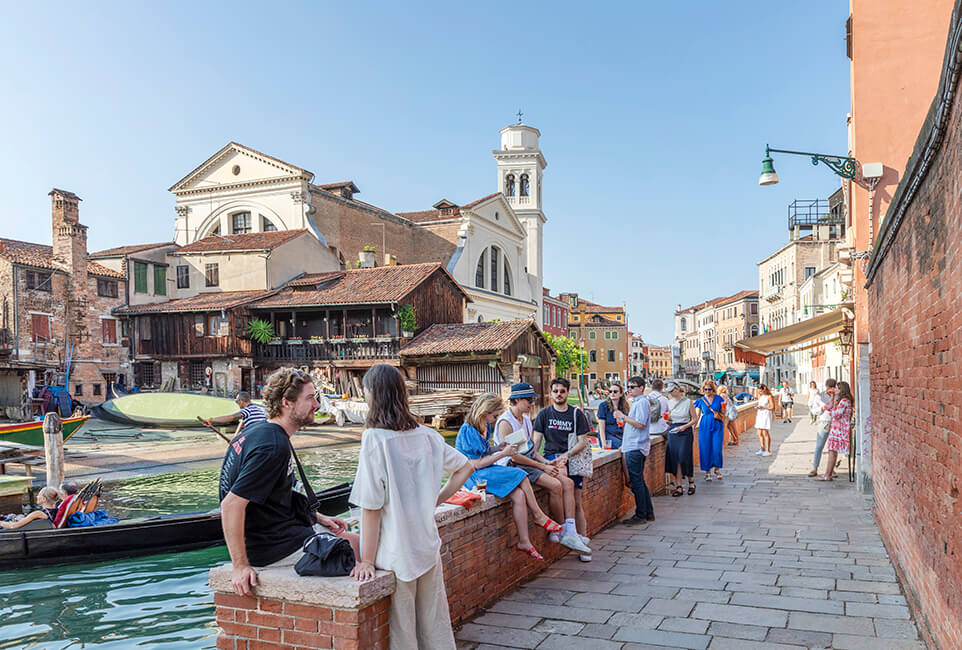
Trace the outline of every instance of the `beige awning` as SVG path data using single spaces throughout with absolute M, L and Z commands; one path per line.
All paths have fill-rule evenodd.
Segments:
M 761 335 L 737 341 L 734 345 L 742 350 L 766 356 L 782 352 L 794 347 L 809 343 L 817 343 L 817 340 L 840 332 L 846 327 L 846 323 L 851 320 L 852 312 L 852 303 L 846 303 L 835 310 Z

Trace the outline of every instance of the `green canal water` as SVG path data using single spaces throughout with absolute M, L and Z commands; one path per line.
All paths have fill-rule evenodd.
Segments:
M 0 648 L 145 648 L 184 649 L 213 648 L 217 631 L 211 593 L 207 586 L 207 570 L 228 560 L 226 546 L 211 549 L 89 564 L 0 572 Z M 110 513 L 127 519 L 166 513 L 203 511 L 216 508 L 219 467 L 193 471 L 131 479 L 106 486 L 103 504 Z M 353 479 L 359 446 L 355 444 L 299 454 L 314 488 L 318 490 Z

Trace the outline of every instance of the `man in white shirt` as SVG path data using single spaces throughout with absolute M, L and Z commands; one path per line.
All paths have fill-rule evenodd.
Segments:
M 833 402 L 837 384 L 836 380 L 832 378 L 828 378 L 825 382 L 825 390 L 819 394 L 818 401 L 820 405 L 820 409 L 817 422 L 818 430 L 813 461 L 813 468 L 808 474 L 809 477 L 814 477 L 818 475 L 818 468 L 823 450 L 829 434 L 831 426 L 831 414 L 830 410 Z
M 636 505 L 636 514 L 623 522 L 631 525 L 654 521 L 655 517 L 650 492 L 644 480 L 644 465 L 650 450 L 650 407 L 648 399 L 644 394 L 645 382 L 641 377 L 635 376 L 628 379 L 626 387 L 632 402 L 629 413 L 625 414 L 619 410 L 614 411 L 615 417 L 625 422 L 621 450 L 624 457 Z
M 651 385 L 652 389 L 648 396 L 650 407 L 652 401 L 657 400 L 659 404 L 660 417 L 656 420 L 650 422 L 649 431 L 649 435 L 664 435 L 668 429 L 668 422 L 663 416 L 668 413 L 670 409 L 667 397 L 662 394 L 663 384 L 662 380 L 657 378 L 652 380 Z

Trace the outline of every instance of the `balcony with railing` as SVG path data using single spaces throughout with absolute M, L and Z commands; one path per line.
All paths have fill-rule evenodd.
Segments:
M 827 236 L 830 240 L 845 237 L 845 216 L 840 210 L 831 208 L 829 202 L 821 199 L 807 200 L 797 199 L 788 205 L 788 229 L 792 232 L 798 232 L 798 238 L 802 238 L 812 233 L 816 227 L 824 226 L 828 227 L 828 232 L 820 238 Z
M 398 359 L 400 344 L 399 338 L 386 336 L 373 337 L 324 339 L 320 338 L 275 340 L 268 343 L 258 343 L 254 345 L 254 359 L 259 362 L 352 361 L 381 360 Z
M 0 357 L 9 357 L 13 352 L 13 336 L 8 328 L 0 328 Z

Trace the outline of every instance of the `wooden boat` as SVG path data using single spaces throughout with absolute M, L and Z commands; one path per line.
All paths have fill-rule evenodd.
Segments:
M 42 421 L 31 422 L 8 425 L 0 425 L 0 445 L 5 442 L 10 442 L 27 445 L 44 446 L 44 435 L 42 429 Z M 64 443 L 85 424 L 90 416 L 82 416 L 62 420 L 63 427 L 62 431 Z
M 59 529 L 47 528 L 42 529 L 0 530 L 0 570 L 26 568 L 45 565 L 79 563 L 200 549 L 224 544 L 219 510 L 209 512 L 169 515 L 126 521 L 103 526 Z M 330 516 L 338 515 L 348 510 L 351 484 L 345 483 L 318 493 L 321 513 Z
M 240 410 L 234 400 L 192 393 L 179 393 L 155 392 L 153 393 L 133 393 L 107 401 L 91 410 L 99 418 L 106 419 L 120 423 L 137 426 L 143 425 L 165 427 L 198 427 L 197 417 L 209 418 L 233 414 Z

